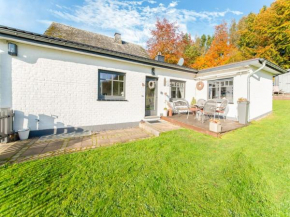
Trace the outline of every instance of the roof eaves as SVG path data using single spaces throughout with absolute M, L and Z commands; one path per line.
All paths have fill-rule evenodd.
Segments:
M 256 63 L 262 64 L 265 60 L 266 61 L 266 65 L 270 68 L 274 70 L 278 71 L 282 73 L 287 73 L 287 70 L 286 70 L 275 64 L 265 59 L 261 58 L 254 58 L 256 59 L 252 59 L 239 62 L 228 64 L 220 66 L 210 68 L 206 69 L 204 69 L 197 72 L 200 73 L 204 73 L 221 70 L 234 68 L 235 67 L 240 67 L 250 65 L 252 65 Z
M 143 57 L 123 53 L 102 48 L 89 45 L 58 38 L 48 36 L 36 33 L 26 31 L 13 28 L 0 25 L 0 35 L 9 36 L 18 38 L 22 38 L 30 40 L 34 42 L 39 42 L 46 43 L 63 47 L 68 48 L 72 48 L 84 50 L 88 51 L 91 53 L 95 53 L 115 58 L 122 59 L 129 61 L 137 62 L 153 66 L 166 68 L 174 70 L 177 70 L 190 73 L 197 73 L 198 71 L 194 69 L 169 63 L 161 62 Z
M 243 66 L 248 65 L 254 61 L 260 60 L 258 59 L 250 59 L 252 60 L 248 60 L 240 62 L 232 63 L 220 66 L 213 67 L 205 69 L 199 70 L 198 73 L 205 73 L 215 71 L 221 70 L 234 68 Z
M 274 70 L 278 71 L 283 74 L 289 72 L 285 69 L 284 69 L 281 67 L 271 62 L 266 59 L 262 58 L 260 58 L 259 61 L 260 65 L 261 64 L 265 61 L 266 61 L 266 65 L 270 68 L 274 69 Z

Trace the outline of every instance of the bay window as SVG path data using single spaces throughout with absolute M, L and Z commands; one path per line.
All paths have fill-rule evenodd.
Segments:
M 208 99 L 213 99 L 218 101 L 218 102 L 222 100 L 222 99 L 226 99 L 231 103 L 233 103 L 233 78 L 228 78 L 230 79 L 224 79 L 208 81 Z
M 106 71 L 100 71 L 99 74 L 99 100 L 125 100 L 125 74 L 116 72 Z

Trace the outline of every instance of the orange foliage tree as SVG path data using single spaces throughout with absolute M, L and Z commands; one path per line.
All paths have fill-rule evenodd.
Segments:
M 152 37 L 148 40 L 147 45 L 149 56 L 153 59 L 160 51 L 165 58 L 165 62 L 176 64 L 181 57 L 183 57 L 183 54 L 186 48 L 191 45 L 192 41 L 190 34 L 184 34 L 180 32 L 176 23 L 171 23 L 165 18 L 162 20 L 157 20 L 155 29 L 151 30 Z
M 237 49 L 231 42 L 230 44 L 230 40 L 228 32 L 227 23 L 223 23 L 215 27 L 215 31 L 214 38 L 210 47 L 206 54 L 197 58 L 194 64 L 192 64 L 192 67 L 197 69 L 201 69 L 223 65 L 229 63 L 232 59 L 235 54 L 236 56 Z
M 244 57 L 248 59 L 249 58 L 263 57 L 285 68 L 290 68 L 290 0 L 277 0 L 272 3 L 270 7 L 263 7 L 257 15 L 252 13 L 245 17 L 240 20 L 238 25 L 239 27 L 239 38 L 238 45 Z

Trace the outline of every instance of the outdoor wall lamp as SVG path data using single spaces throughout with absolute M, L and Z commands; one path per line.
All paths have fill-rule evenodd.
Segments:
M 151 73 L 154 77 L 155 75 L 155 68 L 152 68 Z
M 17 45 L 13 43 L 8 43 L 8 54 L 12 56 L 17 56 Z

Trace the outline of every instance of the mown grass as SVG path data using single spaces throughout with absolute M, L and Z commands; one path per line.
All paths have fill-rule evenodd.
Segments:
M 290 216 L 290 101 L 274 101 L 274 113 L 265 119 L 255 122 L 249 126 L 227 134 L 221 140 L 188 130 L 182 130 L 166 133 L 157 138 L 144 140 L 116 146 L 67 155 L 15 165 L 0 168 L 0 215 L 5 216 L 35 215 L 46 216 L 184 216 Z

